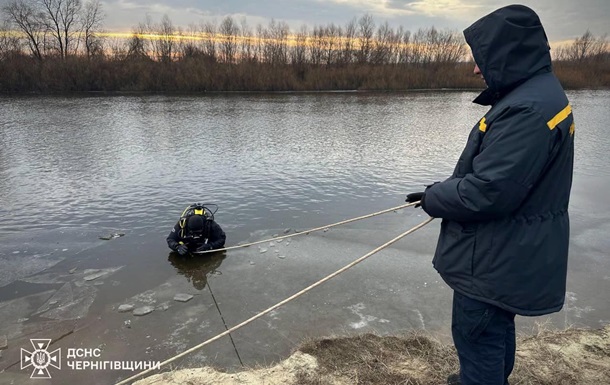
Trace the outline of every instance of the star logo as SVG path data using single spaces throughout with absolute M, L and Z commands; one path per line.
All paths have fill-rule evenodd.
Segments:
M 51 378 L 48 368 L 50 366 L 61 370 L 61 347 L 51 352 L 47 350 L 51 342 L 51 339 L 29 339 L 34 349 L 32 352 L 22 348 L 21 351 L 21 370 L 31 367 L 34 367 L 30 378 L 35 379 L 47 379 Z

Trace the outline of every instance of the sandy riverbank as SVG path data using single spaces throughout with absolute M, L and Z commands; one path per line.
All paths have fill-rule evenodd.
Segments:
M 273 385 L 315 385 L 392 384 L 445 384 L 446 377 L 459 369 L 454 347 L 442 344 L 429 335 L 415 334 L 403 336 L 377 336 L 370 333 L 356 336 L 329 338 L 304 342 L 289 358 L 272 367 L 256 368 L 236 373 L 224 373 L 208 367 L 173 371 L 152 376 L 135 383 L 139 385 L 175 385 L 179 384 L 216 385 L 258 384 Z M 519 338 L 516 367 L 511 378 L 513 383 L 524 385 L 594 385 L 610 383 L 610 324 L 603 329 L 570 329 L 562 331 L 542 331 L 535 335 Z

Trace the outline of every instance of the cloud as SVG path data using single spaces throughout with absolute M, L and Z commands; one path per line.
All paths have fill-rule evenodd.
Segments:
M 406 7 L 410 9 L 415 13 L 428 16 L 451 18 L 458 18 L 464 20 L 470 20 L 474 14 L 481 11 L 482 6 L 478 4 L 470 4 L 466 1 L 454 0 L 422 0 L 406 3 Z
M 348 8 L 355 9 L 392 20 L 407 24 L 415 22 L 418 26 L 427 21 L 427 26 L 434 25 L 441 28 L 445 27 L 463 29 L 481 17 L 498 8 L 508 5 L 507 0 L 329 0 L 316 0 L 319 6 L 323 7 L 327 4 L 339 5 Z M 520 0 L 519 2 L 534 9 L 539 15 L 551 40 L 571 39 L 581 35 L 589 28 L 597 36 L 610 33 L 610 0 Z
M 610 0 L 520 0 L 519 3 L 528 6 L 538 13 L 550 39 L 555 40 L 570 39 L 581 35 L 588 29 L 598 36 L 610 32 L 608 20 L 610 20 Z M 419 0 L 409 1 L 408 7 L 421 15 L 440 17 L 449 20 L 465 22 L 464 27 L 496 9 L 508 5 L 505 0 Z M 396 3 L 403 3 L 401 0 Z
M 239 0 L 152 0 L 105 0 L 102 4 L 106 14 L 105 28 L 115 31 L 128 31 L 148 16 L 154 21 L 159 21 L 165 13 L 175 25 L 182 27 L 207 21 L 218 21 L 227 16 L 233 16 L 238 23 L 245 17 L 249 25 L 253 27 L 258 24 L 267 25 L 271 19 L 287 23 L 294 32 L 304 24 L 311 26 L 331 24 L 344 25 L 354 18 L 358 18 L 366 14 L 371 14 L 377 26 L 387 21 L 394 27 L 402 26 L 412 31 L 433 26 L 443 29 L 462 30 L 481 17 L 494 10 L 510 2 L 506 0 L 260 0 L 255 1 Z M 539 14 L 551 41 L 572 39 L 581 35 L 588 29 L 597 36 L 610 33 L 610 0 L 519 0 L 518 2 L 531 7 Z M 0 0 L 1 5 L 8 0 Z
M 412 15 L 417 13 L 407 8 L 408 1 L 383 0 L 372 1 L 370 0 L 317 0 L 317 3 L 322 7 L 326 6 L 323 4 L 333 3 L 337 5 L 346 7 L 357 10 L 363 13 L 367 13 L 379 15 L 397 16 L 398 15 Z

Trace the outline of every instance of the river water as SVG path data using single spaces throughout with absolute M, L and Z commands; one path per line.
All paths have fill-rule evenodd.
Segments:
M 192 96 L 69 96 L 0 98 L 0 348 L 5 335 L 8 347 L 0 361 L 0 377 L 26 383 L 32 372 L 19 369 L 20 349 L 31 349 L 30 338 L 48 338 L 65 353 L 69 348 L 101 349 L 101 360 L 163 360 L 221 332 L 298 291 L 425 219 L 420 210 L 407 209 L 322 232 L 191 260 L 171 256 L 164 240 L 185 206 L 198 201 L 219 205 L 216 219 L 227 234 L 227 246 L 321 226 L 400 205 L 406 193 L 422 190 L 424 185 L 449 176 L 472 127 L 487 110 L 472 103 L 474 92 L 416 92 L 412 93 L 378 93 L 245 94 Z M 450 317 L 451 294 L 430 265 L 439 228 L 436 222 L 289 305 L 177 363 L 179 367 L 217 365 L 232 370 L 244 365 L 265 364 L 284 358 L 303 338 L 369 331 L 394 334 L 420 328 L 446 334 Z M 571 204 L 572 234 L 566 308 L 551 316 L 518 320 L 524 334 L 541 320 L 551 327 L 581 326 L 599 327 L 610 322 L 610 262 L 608 258 L 610 223 L 610 166 L 607 155 L 610 148 L 610 91 L 580 91 L 568 93 L 577 119 L 575 175 Z M 78 383 L 92 373 L 64 368 L 50 368 L 50 383 Z M 129 376 L 130 371 L 96 370 L 98 383 L 108 383 Z M 117 311 L 119 305 L 151 306 L 155 311 L 142 317 Z M 185 303 L 172 300 L 177 292 L 195 296 Z M 99 239 L 118 233 L 125 235 L 109 240 Z

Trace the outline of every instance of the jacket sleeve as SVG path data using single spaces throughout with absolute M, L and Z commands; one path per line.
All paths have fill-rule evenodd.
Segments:
M 171 250 L 177 251 L 177 248 L 180 243 L 180 230 L 179 221 L 173 228 L 169 234 L 166 240 L 168 245 Z
M 220 226 L 215 222 L 211 222 L 210 237 L 208 244 L 211 246 L 211 249 L 219 249 L 224 247 L 226 239 L 226 235 Z
M 483 137 L 479 153 L 473 158 L 472 172 L 429 186 L 425 192 L 422 207 L 430 216 L 463 222 L 487 220 L 507 216 L 519 207 L 538 178 L 548 160 L 551 144 L 551 131 L 540 114 L 528 107 L 510 107 L 490 123 Z

